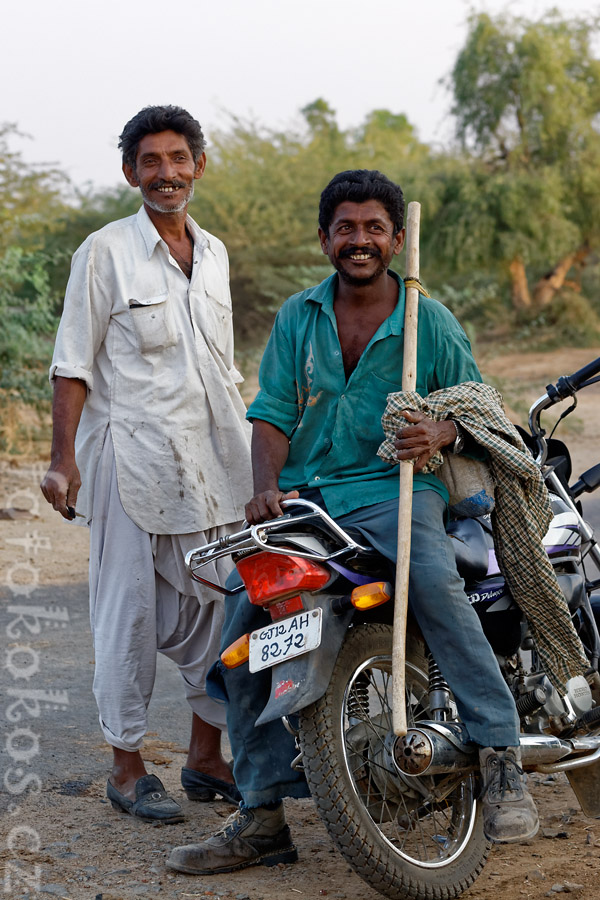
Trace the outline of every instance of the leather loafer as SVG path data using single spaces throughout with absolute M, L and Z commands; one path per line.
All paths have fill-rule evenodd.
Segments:
M 181 771 L 181 784 L 189 800 L 205 802 L 214 800 L 218 793 L 224 800 L 234 805 L 238 805 L 242 799 L 236 785 L 221 780 L 184 766 Z
M 109 780 L 107 784 L 107 797 L 110 801 L 113 808 L 147 821 L 161 822 L 165 824 L 174 824 L 185 821 L 182 810 L 178 803 L 169 796 L 159 778 L 151 773 L 138 779 L 135 785 L 136 800 L 132 801 L 117 790 Z

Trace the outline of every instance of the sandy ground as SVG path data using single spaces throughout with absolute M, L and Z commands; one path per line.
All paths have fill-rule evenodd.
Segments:
M 0 664 L 3 780 L 0 791 L 0 895 L 16 899 L 51 896 L 80 900 L 128 900 L 135 897 L 195 898 L 224 897 L 255 900 L 332 897 L 350 900 L 375 900 L 376 896 L 350 869 L 334 849 L 309 800 L 288 802 L 288 817 L 301 857 L 294 867 L 260 868 L 210 878 L 177 876 L 164 867 L 170 847 L 195 840 L 218 826 L 233 809 L 223 803 L 188 803 L 179 785 L 179 772 L 185 758 L 188 716 L 176 672 L 161 661 L 151 711 L 151 729 L 144 752 L 149 764 L 184 807 L 186 822 L 175 826 L 154 827 L 115 812 L 105 800 L 105 783 L 110 756 L 99 732 L 91 690 L 93 659 L 86 612 L 87 530 L 64 523 L 46 504 L 36 488 L 45 464 L 0 462 L 0 510 L 17 508 L 27 512 L 0 519 L 0 630 L 3 650 Z M 600 821 L 585 819 L 564 776 L 532 776 L 532 788 L 540 810 L 542 826 L 538 837 L 524 845 L 494 848 L 482 875 L 464 896 L 470 900 L 518 900 L 572 893 L 584 900 L 600 900 Z M 507 357 L 482 362 L 485 373 L 499 380 L 513 408 L 521 409 L 541 394 L 546 383 L 574 370 L 599 354 L 600 350 L 571 350 L 560 353 Z M 600 433 L 599 389 L 594 387 L 581 395 L 576 431 L 566 432 L 578 472 L 597 462 Z M 17 607 L 26 608 L 27 616 L 16 625 Z

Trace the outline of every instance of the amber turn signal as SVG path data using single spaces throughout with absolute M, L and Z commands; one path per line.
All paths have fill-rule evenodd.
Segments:
M 221 661 L 227 669 L 233 669 L 248 661 L 249 657 L 249 634 L 245 634 L 229 645 L 221 655 Z
M 392 588 L 389 582 L 374 582 L 354 588 L 351 595 L 351 600 L 352 604 L 356 609 L 365 610 L 378 606 L 388 601 L 392 595 Z

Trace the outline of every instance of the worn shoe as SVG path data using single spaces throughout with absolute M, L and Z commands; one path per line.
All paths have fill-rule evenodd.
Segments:
M 242 799 L 236 785 L 221 780 L 187 767 L 183 767 L 181 771 L 181 783 L 189 800 L 205 802 L 214 800 L 218 793 L 224 800 L 234 805 L 238 805 Z
M 269 810 L 261 807 L 252 809 L 241 807 L 226 820 L 222 829 L 201 843 L 177 847 L 173 849 L 166 864 L 168 868 L 184 873 L 202 875 L 225 873 L 255 865 L 273 866 L 278 864 L 296 862 L 298 855 L 286 822 L 282 803 L 276 810 Z
M 107 784 L 107 797 L 110 801 L 113 808 L 145 820 L 159 822 L 166 824 L 174 824 L 185 821 L 182 810 L 178 803 L 169 796 L 159 778 L 151 773 L 138 779 L 135 785 L 136 800 L 132 801 L 117 790 L 109 780 Z
M 479 799 L 482 805 L 484 834 L 488 840 L 500 843 L 510 843 L 524 841 L 534 837 L 538 830 L 539 820 L 535 804 L 526 786 L 526 778 L 520 765 L 521 759 L 520 748 L 510 747 L 503 751 L 487 748 L 481 749 L 479 753 L 482 781 L 482 788 Z

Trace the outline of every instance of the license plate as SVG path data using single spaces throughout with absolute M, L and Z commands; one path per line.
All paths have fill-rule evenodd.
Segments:
M 280 662 L 303 654 L 318 647 L 321 641 L 322 609 L 318 606 L 316 609 L 300 613 L 257 630 L 251 633 L 249 643 L 249 672 L 256 672 L 273 666 Z

